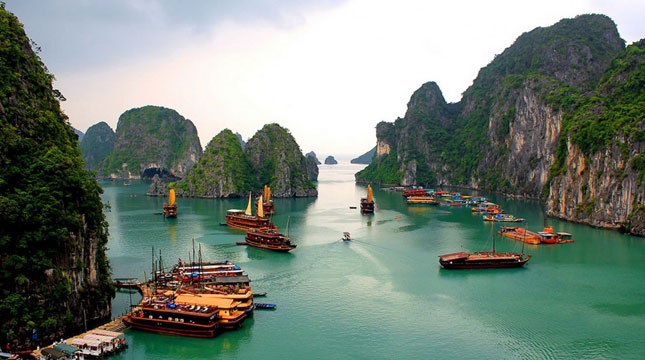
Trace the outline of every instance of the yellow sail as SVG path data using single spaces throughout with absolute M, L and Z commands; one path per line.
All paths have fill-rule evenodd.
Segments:
M 251 204 L 251 191 L 249 194 L 249 199 L 247 207 L 245 213 L 247 215 L 252 215 Z
M 271 190 L 269 186 L 267 186 L 267 193 L 266 198 L 265 196 L 267 202 L 269 202 L 271 198 Z
M 367 200 L 368 202 L 372 202 L 373 201 L 372 196 L 373 196 L 372 191 L 372 189 L 370 185 L 368 185 L 368 196 Z
M 175 193 L 174 189 L 170 189 L 169 194 L 169 205 L 173 205 L 175 202 Z
M 263 204 L 263 199 L 262 194 L 259 198 L 258 203 L 257 216 L 262 217 L 264 217 Z
M 268 194 L 267 185 L 264 185 L 263 194 L 264 198 L 267 199 L 268 197 L 267 192 Z

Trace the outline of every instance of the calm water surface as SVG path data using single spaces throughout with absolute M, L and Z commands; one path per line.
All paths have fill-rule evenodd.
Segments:
M 353 175 L 362 165 L 320 166 L 319 198 L 304 199 L 274 199 L 277 213 L 273 222 L 283 229 L 290 215 L 289 235 L 298 248 L 286 255 L 234 244 L 243 240 L 244 233 L 220 225 L 228 208 L 245 208 L 246 200 L 178 199 L 179 218 L 166 220 L 158 214 L 165 199 L 144 196 L 147 183 L 104 183 L 103 200 L 112 206 L 107 216 L 110 225 L 109 256 L 115 277 L 136 277 L 142 280 L 150 274 L 151 248 L 161 249 L 166 265 L 188 257 L 194 239 L 209 260 L 230 260 L 247 271 L 255 291 L 268 291 L 268 296 L 258 301 L 278 304 L 278 311 L 257 311 L 238 331 L 226 332 L 213 339 L 197 339 L 127 330 L 126 337 L 130 347 L 116 359 L 345 359 L 456 358 L 461 359 L 644 358 L 645 338 L 645 239 L 546 218 L 538 202 L 510 200 L 484 193 L 514 215 L 525 218 L 533 231 L 551 224 L 555 230 L 573 233 L 576 243 L 524 248 L 534 258 L 520 269 L 446 271 L 439 268 L 437 255 L 466 249 L 470 251 L 490 249 L 495 225 L 484 223 L 467 208 L 433 207 L 408 207 L 400 194 L 375 190 L 376 214 L 363 217 L 355 207 L 367 189 L 354 183 Z M 139 294 L 119 291 L 113 303 L 115 317 L 127 311 L 130 300 L 138 302 Z M 521 243 L 499 236 L 495 243 L 500 251 L 521 251 Z M 341 242 L 342 231 L 350 231 L 355 241 Z

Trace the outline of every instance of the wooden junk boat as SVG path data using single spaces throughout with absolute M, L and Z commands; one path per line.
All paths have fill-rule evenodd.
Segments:
M 370 214 L 374 213 L 374 207 L 373 194 L 372 190 L 371 185 L 368 185 L 368 194 L 367 198 L 361 198 L 360 205 L 362 214 Z
M 258 229 L 277 230 L 278 228 L 271 222 L 269 218 L 265 217 L 264 214 L 252 215 L 251 204 L 251 193 L 249 193 L 249 199 L 246 211 L 234 209 L 227 210 L 226 223 L 229 227 L 246 231 L 249 231 L 253 229 Z M 258 201 L 262 203 L 262 195 Z
M 424 196 L 409 196 L 407 199 L 408 206 L 409 205 L 417 204 L 422 205 L 430 205 L 434 206 L 439 205 L 439 202 L 432 196 L 426 195 Z
M 287 252 L 296 248 L 297 245 L 291 243 L 289 236 L 281 234 L 277 230 L 267 229 L 250 229 L 247 233 L 244 244 L 274 251 L 281 252 Z M 262 214 L 262 206 L 259 206 L 258 210 L 260 215 Z M 287 221 L 287 230 L 288 232 L 289 219 Z
M 264 200 L 262 204 L 263 206 L 264 214 L 267 215 L 273 215 L 275 212 L 274 208 L 274 204 L 271 197 L 271 190 L 269 186 L 265 185 L 264 187 L 263 194 Z M 258 207 L 259 201 L 255 204 L 256 208 L 256 212 L 258 211 Z
M 483 221 L 498 222 L 522 222 L 526 220 L 522 218 L 516 218 L 512 215 L 508 214 L 498 214 L 494 215 L 483 215 L 482 218 Z
M 521 253 L 500 253 L 491 250 L 487 251 L 475 252 L 471 253 L 461 252 L 443 255 L 439 256 L 439 261 L 442 267 L 446 269 L 474 269 L 497 268 L 510 268 L 523 266 L 531 258 L 531 254 L 526 256 Z
M 500 268 L 510 268 L 521 267 L 532 257 L 523 253 L 504 253 L 495 251 L 495 239 L 493 236 L 493 250 L 474 252 L 472 253 L 460 252 L 442 255 L 439 256 L 439 262 L 442 267 L 446 269 L 477 269 Z
M 403 192 L 402 196 L 406 197 L 415 196 L 428 196 L 428 192 L 426 190 L 422 189 L 408 189 Z
M 169 197 L 168 204 L 164 204 L 163 207 L 163 213 L 164 217 L 169 218 L 176 218 L 177 214 L 177 206 L 175 203 L 175 193 L 174 189 L 170 189 L 169 193 Z
M 569 243 L 574 241 L 571 234 L 563 232 L 554 233 L 552 226 L 546 226 L 541 232 L 535 232 L 519 227 L 510 227 L 502 226 L 498 232 L 500 235 L 531 244 L 556 244 Z
M 162 296 L 156 296 L 144 299 L 138 308 L 122 320 L 125 324 L 135 329 L 160 333 L 209 338 L 215 336 L 220 330 L 237 327 L 246 318 L 247 314 L 236 307 L 240 302 L 232 299 L 213 297 L 203 294 L 198 295 L 188 294 L 174 295 L 172 291 L 168 291 Z

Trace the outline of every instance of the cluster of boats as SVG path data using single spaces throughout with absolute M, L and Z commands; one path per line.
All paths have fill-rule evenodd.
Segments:
M 144 297 L 139 305 L 123 320 L 125 324 L 135 329 L 160 333 L 199 337 L 213 337 L 222 331 L 238 328 L 254 309 L 253 293 L 249 285 L 250 280 L 240 267 L 227 261 L 223 262 L 205 262 L 200 260 L 185 263 L 180 259 L 168 272 L 164 269 L 160 259 L 154 263 L 157 270 L 153 270 L 153 279 L 145 284 Z
M 246 231 L 245 242 L 237 242 L 238 245 L 247 245 L 279 252 L 287 252 L 297 247 L 297 245 L 291 243 L 288 231 L 289 220 L 287 220 L 287 235 L 280 233 L 277 226 L 272 223 L 270 218 L 266 216 L 274 213 L 275 209 L 273 203 L 270 198 L 270 187 L 264 186 L 264 195 L 260 195 L 256 202 L 256 215 L 252 214 L 252 196 L 250 193 L 246 210 L 231 209 L 227 211 L 226 220 L 226 225 L 232 228 Z M 271 210 L 270 214 L 265 212 L 265 206 Z

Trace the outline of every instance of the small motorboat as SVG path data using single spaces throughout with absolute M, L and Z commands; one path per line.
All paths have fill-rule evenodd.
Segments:
M 260 309 L 275 310 L 277 306 L 275 304 L 259 303 L 255 303 L 255 307 L 256 309 Z
M 342 240 L 344 241 L 348 241 L 352 240 L 352 239 L 349 232 L 343 232 L 343 236 Z

